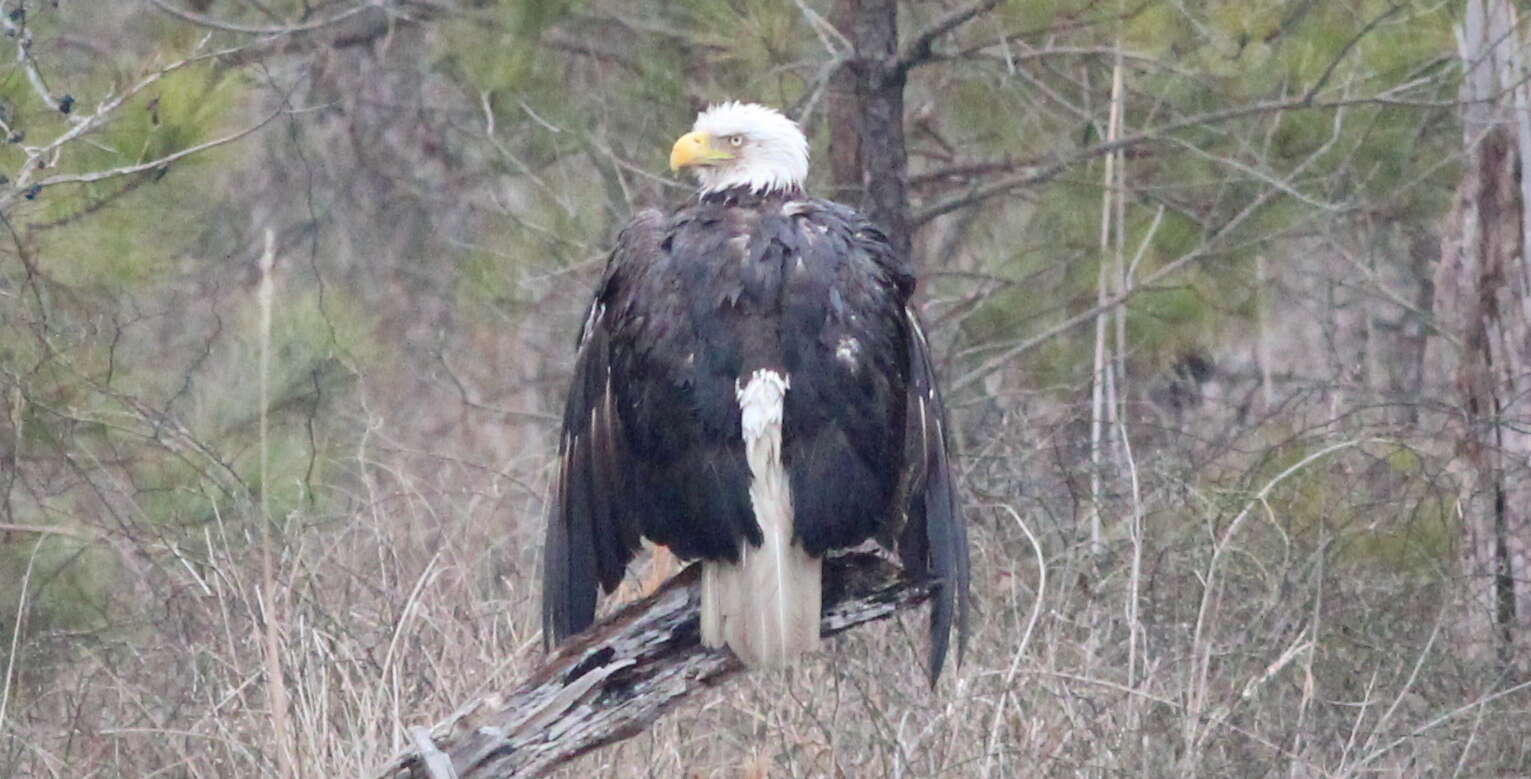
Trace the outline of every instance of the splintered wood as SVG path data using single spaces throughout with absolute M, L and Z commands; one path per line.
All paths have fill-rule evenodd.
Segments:
M 730 652 L 705 650 L 700 643 L 697 584 L 700 566 L 692 565 L 647 597 L 606 618 L 559 649 L 530 678 L 513 691 L 489 694 L 470 702 L 430 730 L 413 730 L 413 748 L 393 760 L 378 776 L 393 779 L 478 779 L 538 776 L 584 753 L 639 734 L 672 706 L 705 687 L 713 687 L 743 668 Z M 830 635 L 920 604 L 929 597 L 934 581 L 910 582 L 896 565 L 870 553 L 852 553 L 824 560 L 822 635 Z

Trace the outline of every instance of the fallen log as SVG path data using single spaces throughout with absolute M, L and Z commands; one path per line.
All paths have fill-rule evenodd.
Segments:
M 431 729 L 417 728 L 411 732 L 412 748 L 392 760 L 378 775 L 382 779 L 494 779 L 538 776 L 587 752 L 638 734 L 686 697 L 718 684 L 744 668 L 730 652 L 706 649 L 700 644 L 697 584 L 700 566 L 693 564 L 648 596 L 607 617 L 560 648 L 526 681 L 508 693 L 490 693 L 470 702 Z M 909 580 L 895 564 L 869 553 L 849 553 L 824 561 L 822 634 L 829 635 L 889 616 L 927 600 L 934 582 Z

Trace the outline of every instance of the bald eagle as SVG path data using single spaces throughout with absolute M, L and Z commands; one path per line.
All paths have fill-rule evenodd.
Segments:
M 573 382 L 567 398 L 544 554 L 543 621 L 545 638 L 560 642 L 593 622 L 598 587 L 610 594 L 645 537 L 684 558 L 703 560 L 700 631 L 707 647 L 728 646 L 748 666 L 782 667 L 819 644 L 822 557 L 873 538 L 894 549 L 910 574 L 935 577 L 928 671 L 933 682 L 940 673 L 953 626 L 965 644 L 969 582 L 968 544 L 950 473 L 943 408 L 925 335 L 909 300 L 916 284 L 908 258 L 897 256 L 880 230 L 852 208 L 804 195 L 809 146 L 799 126 L 776 110 L 731 101 L 706 109 L 671 149 L 671 168 L 692 171 L 701 185 L 695 196 L 667 217 L 652 209 L 638 214 L 619 234 L 578 337 Z

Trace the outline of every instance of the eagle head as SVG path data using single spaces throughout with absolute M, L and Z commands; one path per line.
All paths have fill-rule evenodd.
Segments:
M 725 102 L 711 107 L 699 114 L 691 130 L 676 141 L 670 156 L 671 171 L 692 170 L 698 179 L 702 194 L 738 187 L 746 187 L 756 193 L 801 189 L 808 170 L 808 146 L 806 138 L 796 123 L 776 110 L 755 103 Z

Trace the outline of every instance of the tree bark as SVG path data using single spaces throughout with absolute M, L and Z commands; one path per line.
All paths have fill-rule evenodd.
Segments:
M 908 193 L 907 154 L 904 133 L 904 91 L 907 70 L 899 61 L 896 0 L 837 0 L 830 15 L 831 23 L 854 45 L 854 52 L 831 80 L 829 105 L 831 175 L 835 199 L 854 205 L 885 230 L 899 257 L 910 257 L 913 230 Z
M 419 727 L 412 732 L 413 748 L 396 758 L 377 775 L 389 779 L 481 779 L 538 776 L 592 750 L 639 734 L 669 709 L 696 692 L 715 686 L 744 668 L 731 652 L 706 649 L 700 645 L 697 582 L 700 567 L 693 564 L 651 595 L 608 617 L 557 651 L 530 679 L 509 693 L 492 693 L 470 702 L 429 731 Z M 822 633 L 828 636 L 924 602 L 934 582 L 908 580 L 897 566 L 871 553 L 851 553 L 825 560 Z
M 909 71 L 932 60 L 936 41 L 995 8 L 999 0 L 981 0 L 949 10 L 913 35 L 901 51 L 899 45 L 897 0 L 834 0 L 829 21 L 853 47 L 842 66 L 831 78 L 828 102 L 832 198 L 855 206 L 885 230 L 895 250 L 917 267 L 912 251 L 915 222 L 909 197 L 908 161 L 904 122 L 904 93 Z
M 1454 376 L 1458 404 L 1457 423 L 1458 469 L 1470 486 L 1465 517 L 1465 555 L 1471 640 L 1475 646 L 1490 648 L 1507 667 L 1526 671 L 1526 625 L 1531 613 L 1531 479 L 1526 470 L 1531 454 L 1531 272 L 1524 256 L 1529 222 L 1525 160 L 1531 149 L 1531 90 L 1521 80 L 1520 43 L 1513 6 L 1504 0 L 1468 0 L 1460 38 L 1465 69 L 1463 86 L 1464 174 L 1442 236 L 1441 259 L 1435 277 L 1435 312 L 1442 331 L 1455 337 L 1457 350 L 1447 355 L 1445 368 Z

